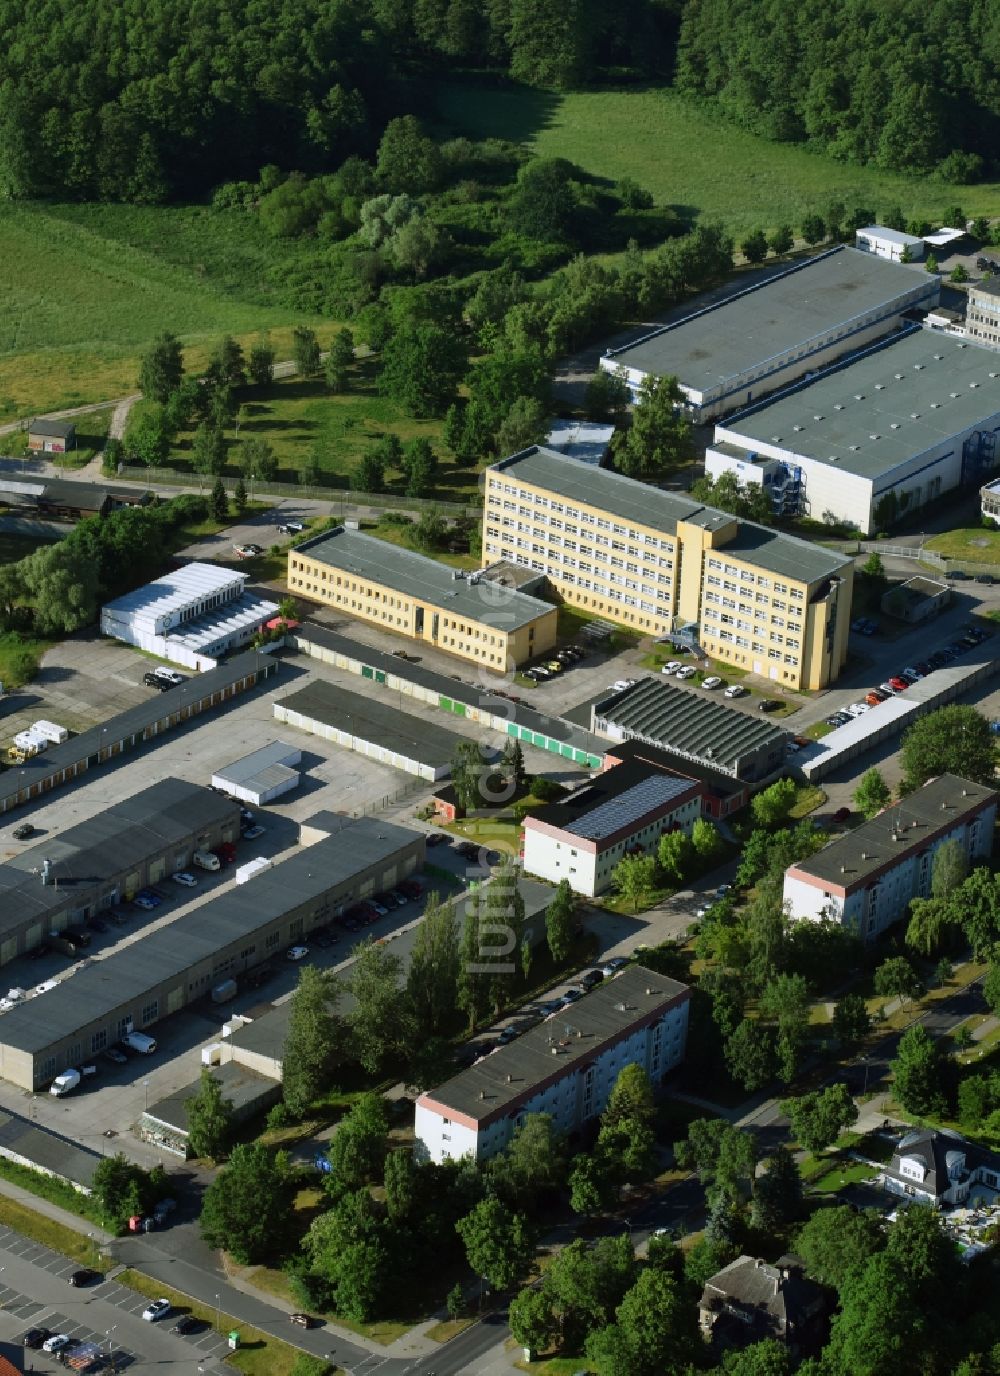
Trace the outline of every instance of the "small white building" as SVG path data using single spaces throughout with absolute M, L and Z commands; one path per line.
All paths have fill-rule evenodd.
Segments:
M 238 800 L 256 806 L 261 806 L 297 787 L 300 781 L 299 771 L 293 767 L 301 762 L 301 749 L 281 741 L 273 742 L 235 761 L 212 776 L 211 787 Z
M 923 238 L 900 231 L 881 226 L 874 225 L 856 230 L 855 237 L 856 248 L 887 260 L 899 263 L 904 261 L 904 253 L 909 261 L 922 261 L 925 254 L 925 244 Z
M 414 1118 L 418 1153 L 435 1162 L 466 1157 L 481 1161 L 502 1151 L 530 1114 L 545 1113 L 552 1117 L 556 1133 L 568 1135 L 603 1111 L 620 1072 L 627 1064 L 641 1065 L 655 1086 L 684 1059 L 691 989 L 641 965 L 629 965 L 621 973 L 505 1046 L 480 1059 L 475 1065 L 418 1099 Z
M 278 611 L 278 605 L 246 592 L 247 574 L 209 563 L 192 562 L 107 604 L 101 611 L 101 632 L 186 667 L 201 670 L 214 668 L 225 653 L 245 646 Z
M 854 930 L 866 942 L 872 941 L 905 915 L 913 898 L 930 896 L 935 853 L 946 840 L 958 840 L 971 866 L 991 853 L 998 795 L 994 789 L 948 774 L 937 777 L 853 831 L 837 838 L 816 854 L 786 869 L 782 897 L 791 918 L 818 921 L 828 917 Z
M 655 854 L 661 835 L 677 829 L 689 833 L 702 812 L 703 783 L 644 763 L 632 762 L 610 769 L 559 802 L 538 809 L 525 817 L 523 862 L 526 873 L 557 882 L 566 878 L 575 892 L 592 897 L 605 891 L 612 884 L 614 869 L 624 856 L 634 854 Z

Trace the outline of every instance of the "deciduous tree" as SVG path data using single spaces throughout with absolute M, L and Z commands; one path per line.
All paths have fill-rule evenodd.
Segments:
M 612 873 L 612 881 L 623 899 L 633 905 L 633 911 L 638 912 L 639 907 L 655 886 L 656 870 L 656 862 L 652 857 L 626 855 L 616 865 Z
M 534 1253 L 534 1235 L 526 1217 L 509 1209 L 497 1197 L 487 1197 L 475 1206 L 472 1211 L 456 1223 L 456 1228 L 465 1248 L 468 1263 L 475 1273 L 483 1278 L 496 1290 L 508 1289 L 526 1270 Z
M 297 986 L 291 1000 L 287 1035 L 282 1057 L 283 1077 L 282 1086 L 284 1103 L 292 1114 L 301 1118 L 327 1083 L 344 1050 L 345 1036 L 344 1024 L 335 1009 L 341 990 L 340 985 L 329 972 L 304 963 L 300 968 Z
M 402 961 L 387 947 L 370 940 L 356 947 L 349 985 L 356 1004 L 349 1015 L 352 1054 L 369 1074 L 377 1074 L 390 1062 L 404 1054 L 412 1046 L 413 1027 L 405 999 L 401 997 Z
M 892 794 L 879 769 L 871 768 L 864 774 L 854 794 L 854 802 L 865 819 L 871 819 L 891 802 Z
M 557 887 L 555 894 L 546 911 L 546 935 L 548 947 L 553 960 L 557 965 L 562 964 L 567 958 L 572 946 L 575 911 L 575 900 L 568 880 L 562 879 Z
M 210 1247 L 226 1249 L 241 1265 L 253 1265 L 282 1254 L 290 1226 L 295 1185 L 287 1153 L 272 1151 L 259 1143 L 235 1145 L 230 1156 L 228 1166 L 216 1176 L 205 1192 L 200 1219 L 201 1235 Z
M 814 1153 L 821 1152 L 833 1144 L 843 1130 L 857 1121 L 858 1112 L 846 1084 L 839 1082 L 783 1102 L 782 1110 L 789 1118 L 795 1138 L 803 1147 Z
M 155 341 L 141 359 L 138 381 L 139 387 L 145 397 L 160 403 L 165 403 L 172 392 L 179 386 L 183 373 L 183 359 L 180 341 L 171 332 L 163 332 Z
M 993 783 L 996 760 L 995 738 L 991 734 L 989 721 L 975 707 L 952 703 L 917 720 L 904 735 L 901 756 L 906 788 L 910 790 L 919 787 L 931 777 L 950 772 L 979 783 L 989 784 Z
M 220 1081 L 208 1068 L 201 1071 L 198 1093 L 185 1104 L 188 1121 L 188 1137 L 191 1150 L 195 1156 L 218 1159 L 224 1154 L 231 1135 L 233 1123 L 233 1102 L 224 1096 Z
M 892 1063 L 895 1096 L 907 1112 L 919 1116 L 942 1116 L 946 1109 L 942 1071 L 942 1059 L 936 1044 L 922 1025 L 916 1023 L 905 1032 L 899 1043 L 896 1057 Z

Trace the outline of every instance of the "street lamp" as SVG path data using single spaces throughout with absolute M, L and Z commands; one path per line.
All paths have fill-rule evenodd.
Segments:
M 862 1098 L 866 1095 L 867 1091 L 869 1068 L 869 1060 L 868 1056 L 862 1056 L 861 1060 L 864 1067 L 864 1084 Z
M 150 1082 L 148 1077 L 143 1080 L 144 1094 L 144 1111 L 148 1111 L 148 1090 Z
M 215 1327 L 218 1331 L 220 1327 L 220 1296 L 217 1292 L 215 1296 L 216 1306 L 216 1314 Z

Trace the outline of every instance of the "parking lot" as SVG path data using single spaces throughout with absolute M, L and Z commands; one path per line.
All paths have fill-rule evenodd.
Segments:
M 96 1349 L 94 1371 L 113 1369 L 141 1373 L 168 1368 L 178 1376 L 190 1376 L 203 1372 L 208 1376 L 220 1376 L 227 1368 L 220 1365 L 228 1350 L 224 1336 L 207 1325 L 184 1337 L 170 1331 L 180 1316 L 178 1312 L 154 1325 L 140 1318 L 148 1299 L 98 1274 L 97 1282 L 77 1289 L 70 1287 L 70 1277 L 81 1265 L 7 1227 L 0 1226 L 0 1248 L 5 1256 L 0 1287 L 0 1331 L 6 1341 L 20 1343 L 23 1334 L 34 1327 L 71 1338 L 74 1346 L 66 1349 L 68 1357 L 88 1343 Z M 26 1369 L 48 1372 L 64 1369 L 57 1356 L 38 1350 L 25 1350 Z

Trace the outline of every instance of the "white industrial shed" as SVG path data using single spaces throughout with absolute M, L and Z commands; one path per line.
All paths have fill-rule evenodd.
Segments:
M 925 243 L 922 238 L 882 226 L 873 225 L 858 229 L 855 236 L 855 245 L 860 250 L 897 263 L 902 262 L 904 254 L 913 262 L 922 260 L 925 253 Z
M 646 377 L 676 376 L 694 420 L 702 422 L 746 406 L 897 330 L 908 310 L 937 305 L 941 288 L 937 276 L 848 247 L 837 247 L 792 266 L 720 302 L 709 305 L 676 322 L 653 331 L 622 348 L 609 351 L 599 361 L 602 370 L 623 376 L 635 400 Z
M 781 514 L 805 514 L 816 520 L 848 524 L 865 533 L 889 529 L 903 512 L 913 514 L 957 487 L 979 487 L 1000 464 L 1000 360 L 992 350 L 915 327 L 906 334 L 829 371 L 821 377 L 753 407 L 716 426 L 713 441 L 706 452 L 706 472 L 716 477 L 725 471 L 734 472 L 740 482 L 761 484 Z
M 121 597 L 101 608 L 101 633 L 195 670 L 213 669 L 226 652 L 243 647 L 279 610 L 278 605 L 246 592 L 247 575 L 215 564 L 192 562 Z
M 299 771 L 293 767 L 301 762 L 301 750 L 282 741 L 274 741 L 227 766 L 212 776 L 212 787 L 238 800 L 257 806 L 261 806 L 294 789 L 300 781 Z

